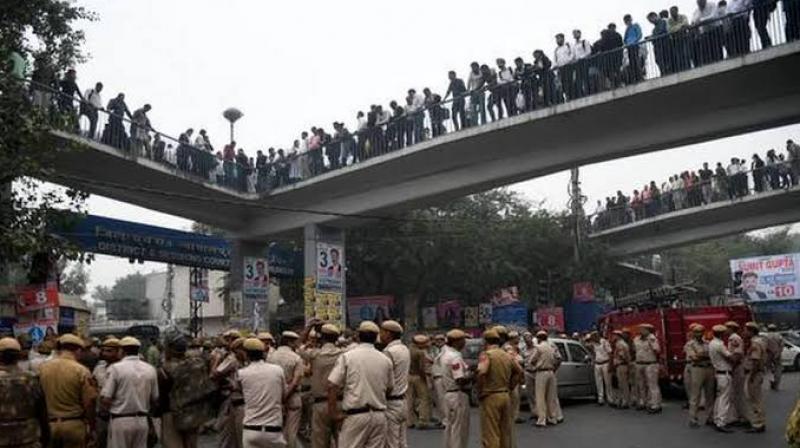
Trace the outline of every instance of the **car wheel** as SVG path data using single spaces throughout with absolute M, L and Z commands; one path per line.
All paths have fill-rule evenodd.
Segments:
M 793 370 L 796 371 L 800 371 L 800 355 L 797 355 L 794 360 L 793 365 Z

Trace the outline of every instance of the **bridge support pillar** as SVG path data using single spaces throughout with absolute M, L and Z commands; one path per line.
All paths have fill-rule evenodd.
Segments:
M 343 328 L 346 324 L 345 308 L 346 292 L 345 230 L 313 224 L 307 224 L 304 228 L 304 265 L 305 269 L 304 288 L 304 310 L 306 321 L 313 318 L 336 324 Z
M 270 321 L 267 304 L 269 300 L 279 300 L 279 297 L 268 297 L 266 293 L 272 289 L 267 284 L 261 293 L 256 294 L 246 291 L 245 278 L 246 270 L 250 270 L 250 279 L 259 275 L 254 266 L 246 266 L 246 259 L 253 261 L 263 260 L 263 273 L 266 274 L 268 270 L 267 263 L 268 243 L 261 241 L 250 241 L 235 239 L 232 246 L 229 286 L 229 297 L 225 304 L 225 314 L 228 318 L 229 325 L 239 328 L 246 328 L 263 331 L 269 328 Z

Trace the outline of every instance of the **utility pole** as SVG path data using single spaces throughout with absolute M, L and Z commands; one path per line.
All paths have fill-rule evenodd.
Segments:
M 575 167 L 571 169 L 571 177 L 568 192 L 570 197 L 568 205 L 571 212 L 574 238 L 574 258 L 575 262 L 579 262 L 581 257 L 581 247 L 584 234 L 586 217 L 583 206 L 587 199 L 586 197 L 582 195 L 579 177 L 579 167 Z
M 174 290 L 173 286 L 174 276 L 174 266 L 168 263 L 167 268 L 165 294 L 161 305 L 162 309 L 165 313 L 165 320 L 168 326 L 174 326 L 174 321 L 173 311 L 174 307 Z
M 190 299 L 190 331 L 193 337 L 198 337 L 202 332 L 202 300 L 197 300 L 190 294 L 189 301 Z M 203 273 L 201 268 L 193 267 L 190 272 L 190 285 L 194 286 L 198 288 L 202 286 L 202 279 Z

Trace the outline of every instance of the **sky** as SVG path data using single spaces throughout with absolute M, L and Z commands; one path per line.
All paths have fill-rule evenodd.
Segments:
M 258 149 L 289 147 L 302 131 L 316 125 L 330 129 L 332 121 L 342 121 L 353 130 L 356 111 L 404 97 L 407 89 L 428 87 L 443 94 L 446 89 L 448 69 L 466 77 L 470 61 L 493 64 L 496 57 L 532 59 L 531 53 L 539 47 L 552 56 L 555 34 L 579 28 L 591 42 L 610 21 L 622 26 L 622 16 L 630 12 L 649 36 L 652 27 L 645 19 L 647 13 L 676 5 L 690 17 L 695 5 L 692 0 L 629 0 L 536 2 L 528 0 L 507 0 L 498 4 L 466 0 L 371 2 L 361 0 L 266 2 L 247 0 L 94 0 L 77 2 L 98 14 L 100 20 L 79 25 L 85 30 L 89 61 L 77 67 L 79 87 L 86 90 L 99 80 L 105 84 L 104 102 L 123 91 L 131 111 L 146 103 L 153 105 L 149 117 L 155 129 L 175 137 L 188 128 L 206 128 L 214 145 L 221 147 L 230 133 L 221 111 L 237 106 L 245 115 L 236 125 L 236 141 L 251 156 Z M 783 151 L 786 138 L 800 139 L 800 125 L 788 127 L 581 167 L 582 189 L 588 197 L 587 211 L 592 212 L 596 201 L 621 189 L 628 193 L 653 179 L 660 183 L 672 174 L 710 164 L 775 148 Z M 178 229 L 188 229 L 191 221 L 93 195 L 87 203 L 90 213 Z M 564 172 L 509 186 L 531 200 L 554 210 L 566 207 L 569 173 Z M 163 269 L 162 263 L 129 264 L 128 260 L 99 255 L 89 268 L 91 275 L 90 291 L 95 285 L 111 286 L 116 278 L 133 272 Z

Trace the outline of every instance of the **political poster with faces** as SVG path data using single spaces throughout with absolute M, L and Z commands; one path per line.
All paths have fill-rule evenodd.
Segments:
M 268 263 L 266 258 L 252 257 L 244 257 L 244 269 L 243 294 L 252 298 L 266 300 L 269 289 L 269 282 Z
M 342 291 L 345 273 L 344 259 L 344 246 L 329 243 L 317 242 L 317 283 L 316 287 L 318 290 L 337 291 Z

